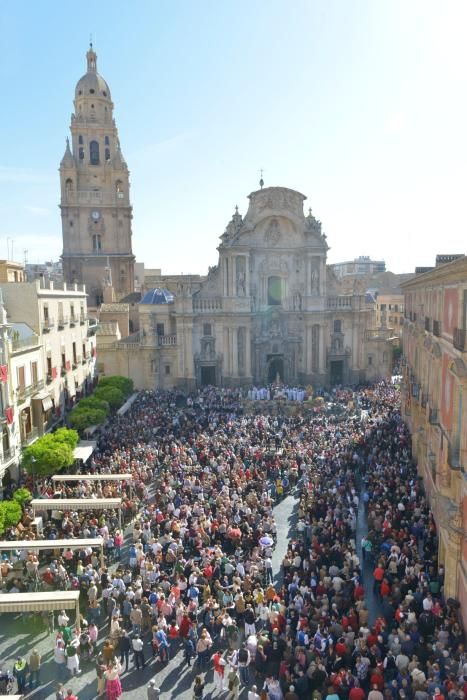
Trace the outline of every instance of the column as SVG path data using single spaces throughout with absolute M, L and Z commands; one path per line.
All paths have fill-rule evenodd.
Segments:
M 246 376 L 252 376 L 251 361 L 251 329 L 248 327 L 246 327 L 245 340 L 245 371 Z
M 231 289 L 230 296 L 237 296 L 236 279 L 236 256 L 234 255 L 230 258 L 231 262 L 230 264 L 231 266 Z
M 231 328 L 232 344 L 232 375 L 236 377 L 238 376 L 238 328 Z
M 250 271 L 249 258 L 249 254 L 245 254 L 245 284 L 246 296 L 249 297 L 251 296 L 250 283 Z
M 230 372 L 230 356 L 229 333 L 229 329 L 224 326 L 223 333 L 223 358 L 224 362 L 223 365 L 223 369 L 224 375 L 228 375 Z
M 306 330 L 306 373 L 311 375 L 312 369 L 312 327 L 307 327 Z

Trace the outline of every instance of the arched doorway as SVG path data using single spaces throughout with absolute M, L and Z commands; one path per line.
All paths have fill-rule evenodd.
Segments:
M 283 382 L 284 380 L 284 360 L 282 355 L 274 355 L 269 357 L 268 366 L 268 383 L 273 383 L 278 381 Z

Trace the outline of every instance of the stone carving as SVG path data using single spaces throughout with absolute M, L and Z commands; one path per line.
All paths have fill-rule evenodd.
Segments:
M 319 294 L 320 279 L 320 275 L 319 268 L 316 264 L 314 264 L 311 270 L 311 293 L 314 294 Z
M 245 258 L 242 256 L 238 256 L 236 259 L 236 290 L 237 296 L 246 296 L 246 273 Z
M 300 216 L 303 216 L 303 201 L 302 196 L 298 193 L 279 188 L 275 188 L 271 191 L 265 191 L 256 193 L 252 198 L 253 208 L 260 213 L 267 209 L 282 210 L 288 210 Z
M 301 310 L 302 308 L 302 298 L 301 294 L 299 290 L 296 290 L 293 295 L 293 300 L 292 298 L 293 306 L 293 310 Z
M 281 238 L 281 234 L 277 220 L 273 219 L 270 223 L 265 233 L 265 241 L 268 245 L 272 246 L 276 246 L 280 242 Z

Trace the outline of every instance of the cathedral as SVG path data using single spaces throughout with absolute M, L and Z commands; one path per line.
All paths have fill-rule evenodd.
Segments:
M 121 151 L 108 84 L 97 72 L 96 54 L 91 47 L 87 53 L 87 72 L 77 83 L 71 125 L 71 138 L 60 166 L 64 273 L 66 281 L 85 282 L 90 306 L 99 310 L 101 323 L 97 336 L 99 372 L 132 376 L 137 388 L 182 388 L 188 390 L 205 385 L 236 386 L 276 382 L 317 386 L 356 383 L 387 375 L 392 367 L 391 345 L 385 335 L 374 330 L 375 307 L 364 293 L 342 294 L 340 283 L 326 261 L 328 245 L 319 220 L 304 211 L 305 194 L 283 187 L 262 187 L 249 195 L 249 205 L 243 217 L 237 207 L 220 240 L 218 261 L 205 276 L 145 276 L 138 299 L 132 333 L 128 333 L 130 309 L 129 299 L 135 300 L 134 261 L 131 230 L 132 210 L 129 197 L 129 172 Z

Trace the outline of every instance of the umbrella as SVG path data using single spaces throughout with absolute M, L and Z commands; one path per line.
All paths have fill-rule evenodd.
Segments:
M 260 538 L 259 542 L 262 546 L 267 547 L 272 545 L 273 543 L 273 539 L 268 535 L 264 535 L 264 536 Z

